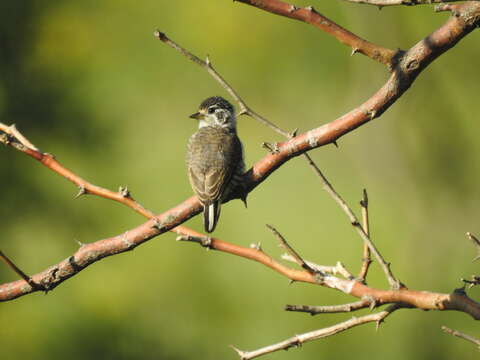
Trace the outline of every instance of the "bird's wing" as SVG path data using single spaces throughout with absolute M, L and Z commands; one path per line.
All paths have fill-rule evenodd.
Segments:
M 231 175 L 229 171 L 225 168 L 214 167 L 210 168 L 205 171 L 196 171 L 192 166 L 188 170 L 190 181 L 195 192 L 202 203 L 207 204 L 212 203 L 220 199 Z M 228 179 L 225 178 L 228 172 Z

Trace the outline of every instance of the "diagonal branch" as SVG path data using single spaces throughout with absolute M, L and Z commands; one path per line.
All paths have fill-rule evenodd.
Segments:
M 238 103 L 240 107 L 240 115 L 246 114 L 252 117 L 266 126 L 280 134 L 288 138 L 292 137 L 291 135 L 278 127 L 274 124 L 251 109 L 242 99 L 239 95 L 227 82 L 214 68 L 208 57 L 205 62 L 198 57 L 169 38 L 168 38 L 166 34 L 156 29 L 154 36 L 192 61 L 206 70 Z
M 384 321 L 385 318 L 395 311 L 403 307 L 402 305 L 394 304 L 383 311 L 373 314 L 366 315 L 358 318 L 354 317 L 351 319 L 337 324 L 330 327 L 325 328 L 294 336 L 281 342 L 252 351 L 242 351 L 234 347 L 233 348 L 237 353 L 241 360 L 248 360 L 281 350 L 287 350 L 291 348 L 298 347 L 307 342 L 314 340 L 331 336 L 360 325 L 372 322 L 376 323 L 378 328 L 380 323 Z
M 441 326 L 443 327 L 441 328 L 444 332 L 449 334 L 463 339 L 476 345 L 480 350 L 480 339 L 461 332 L 456 330 L 451 329 L 445 326 Z
M 10 260 L 1 250 L 0 252 L 0 259 L 9 267 L 20 277 L 26 282 L 33 288 L 40 288 L 40 286 L 34 282 L 32 278 L 25 274 L 20 268 L 15 265 L 12 260 Z
M 313 275 L 317 275 L 322 276 L 321 272 L 317 271 L 306 262 L 288 243 L 284 237 L 272 226 L 267 224 L 266 226 L 270 229 L 277 239 L 279 239 L 281 245 L 290 255 L 293 259 L 294 262 L 296 263 L 308 272 Z
M 390 264 L 385 261 L 380 253 L 365 231 L 364 229 L 351 209 L 341 196 L 336 191 L 328 180 L 315 163 L 312 162 L 311 165 L 315 172 L 321 180 L 325 191 L 334 199 L 347 216 L 350 222 L 373 254 L 382 268 L 392 289 L 400 289 L 401 284 L 394 276 L 390 268 Z
M 76 185 L 80 189 L 75 198 L 77 198 L 83 195 L 94 195 L 121 203 L 129 207 L 146 218 L 151 219 L 155 217 L 154 213 L 144 207 L 133 198 L 127 187 L 120 187 L 118 193 L 90 183 L 62 165 L 52 154 L 42 152 L 35 146 L 13 125 L 8 126 L 0 122 L 0 143 L 10 146 L 35 159 L 48 168 Z M 173 230 L 178 233 L 183 233 L 186 228 L 179 226 Z
M 398 52 L 372 43 L 363 39 L 340 26 L 331 20 L 319 13 L 311 6 L 300 8 L 294 5 L 278 0 L 233 0 L 253 6 L 265 11 L 296 20 L 303 21 L 316 27 L 334 37 L 340 42 L 352 48 L 352 55 L 357 52 L 369 57 L 374 60 L 379 62 L 385 65 L 391 69 L 394 67 L 395 57 Z
M 466 233 L 467 237 L 471 240 L 475 247 L 477 252 L 477 256 L 471 261 L 475 261 L 479 259 L 480 257 L 480 241 L 476 236 L 469 232 Z

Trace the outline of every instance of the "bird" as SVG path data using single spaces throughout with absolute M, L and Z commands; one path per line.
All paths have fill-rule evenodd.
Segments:
M 235 109 L 231 103 L 219 96 L 212 96 L 201 102 L 197 112 L 189 117 L 198 120 L 198 131 L 193 134 L 188 141 L 186 161 L 189 180 L 193 190 L 203 207 L 204 229 L 208 234 L 214 231 L 220 215 L 221 204 L 235 188 L 241 185 L 245 169 L 243 151 L 243 146 L 237 134 Z M 246 206 L 245 192 L 242 192 L 242 199 Z

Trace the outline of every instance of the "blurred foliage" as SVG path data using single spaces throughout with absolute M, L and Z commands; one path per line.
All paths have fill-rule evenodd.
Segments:
M 114 189 L 127 184 L 141 204 L 159 213 L 192 194 L 184 170 L 185 144 L 196 125 L 187 117 L 206 96 L 226 93 L 206 73 L 152 37 L 156 26 L 199 56 L 209 54 L 216 68 L 232 83 L 252 107 L 286 129 L 306 130 L 332 120 L 368 98 L 389 76 L 381 66 L 359 55 L 350 58 L 350 50 L 315 28 L 229 1 L 141 1 L 17 1 L 0 1 L 0 122 L 15 123 L 41 150 L 55 154 L 62 163 L 95 184 Z M 100 261 L 47 295 L 34 294 L 0 305 L 0 346 L 2 359 L 146 359 L 237 358 L 228 345 L 251 349 L 279 341 L 295 334 L 326 326 L 350 317 L 346 314 L 315 317 L 283 312 L 285 303 L 328 304 L 348 302 L 352 299 L 330 290 L 302 284 L 289 285 L 287 280 L 257 264 L 174 241 L 174 235 L 166 234 L 128 253 Z M 475 252 L 464 236 L 465 231 L 480 233 L 477 206 L 479 202 L 478 82 L 479 32 L 472 34 L 429 67 L 403 97 L 383 116 L 340 140 L 340 149 L 330 146 L 311 152 L 329 178 L 352 205 L 357 204 L 364 186 L 370 191 L 372 235 L 400 279 L 412 288 L 448 292 L 460 285 L 459 278 L 478 272 L 478 265 L 469 263 Z M 38 272 L 75 252 L 78 241 L 89 242 L 120 233 L 145 221 L 132 211 L 110 201 L 89 197 L 73 200 L 76 188 L 17 151 L 6 148 L 0 150 L 2 202 L 0 209 L 1 248 L 28 273 Z M 250 196 L 248 211 L 237 201 L 226 205 L 215 236 L 246 246 L 257 241 L 275 257 L 281 253 L 264 223 L 273 223 L 306 258 L 326 265 L 341 260 L 352 270 L 359 268 L 362 244 L 342 213 L 325 193 L 302 159 L 294 159 L 276 172 Z M 377 332 L 369 325 L 289 351 L 269 356 L 275 359 L 350 358 L 353 350 L 357 359 L 443 359 L 471 357 L 474 347 L 440 332 L 442 323 L 470 334 L 479 333 L 473 321 L 461 313 L 399 311 Z M 448 14 L 434 14 L 431 7 L 379 9 L 336 1 L 314 4 L 319 11 L 367 39 L 392 48 L 408 48 L 444 22 Z M 239 126 L 249 165 L 263 156 L 262 141 L 276 141 L 278 136 L 250 119 L 242 117 Z M 370 285 L 387 286 L 378 268 L 372 265 Z M 17 279 L 9 269 L 0 266 L 0 282 Z M 187 224 L 201 230 L 198 216 Z

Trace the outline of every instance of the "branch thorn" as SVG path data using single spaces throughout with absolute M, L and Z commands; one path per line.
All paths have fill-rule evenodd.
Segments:
M 79 189 L 78 193 L 74 196 L 74 199 L 76 199 L 83 195 L 86 195 L 88 193 L 86 189 L 83 185 L 81 185 L 80 184 Z
M 263 142 L 262 145 L 262 147 L 267 149 L 272 154 L 277 154 L 279 151 L 278 145 L 277 143 L 271 144 L 273 143 Z
M 129 191 L 127 186 L 124 187 L 120 186 L 118 191 L 120 195 L 124 198 L 131 198 L 131 196 L 130 191 Z

